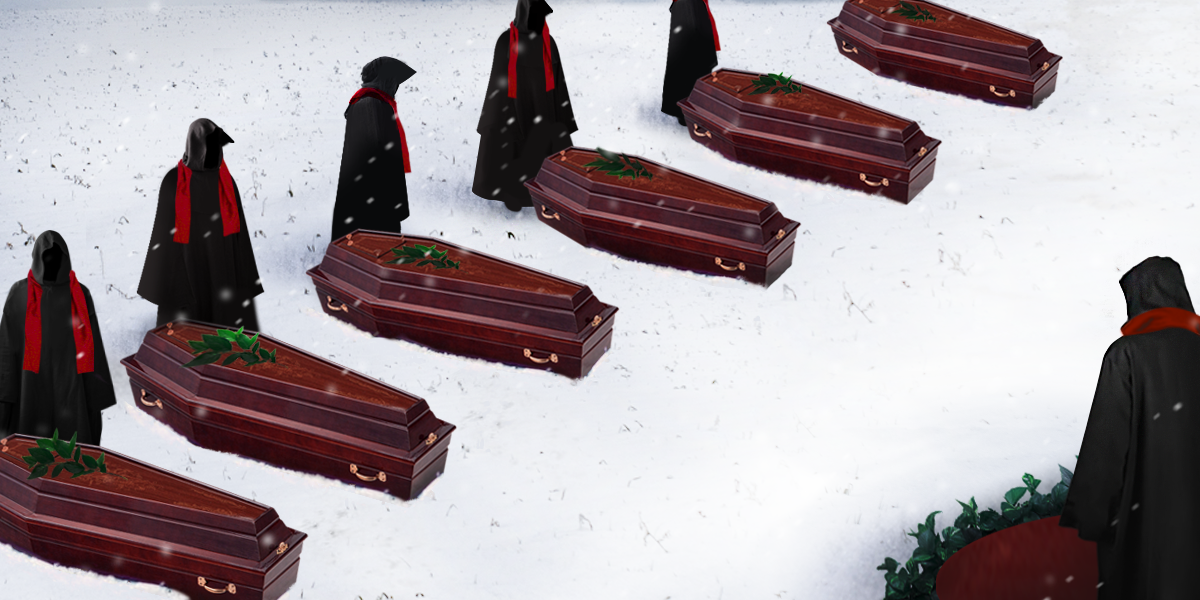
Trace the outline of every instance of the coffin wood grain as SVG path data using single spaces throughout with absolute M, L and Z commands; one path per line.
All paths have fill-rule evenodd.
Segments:
M 768 286 L 790 265 L 798 223 L 783 216 L 774 204 L 640 157 L 634 157 L 652 174 L 653 178 L 619 179 L 585 166 L 601 156 L 593 150 L 573 147 L 547 158 L 536 180 L 527 183 L 540 220 L 584 246 L 603 249 L 636 260 L 717 275 L 740 278 Z
M 937 20 L 930 22 L 913 22 L 888 11 L 896 5 L 888 0 L 847 0 L 838 16 L 829 22 L 840 54 L 874 73 L 932 89 L 966 96 L 997 104 L 1033 108 L 1054 91 L 1061 57 L 1048 51 L 1040 40 L 931 2 L 913 0 L 912 4 L 927 9 Z
M 679 103 L 691 133 L 690 138 L 734 161 L 776 172 L 840 186 L 870 194 L 878 194 L 908 204 L 932 179 L 940 141 L 926 135 L 917 123 L 802 83 L 800 93 L 750 95 L 753 81 L 761 74 L 724 69 L 700 78 L 689 97 Z
M 166 585 L 197 599 L 212 595 L 197 584 L 199 576 L 212 582 L 211 587 L 234 584 L 240 598 L 277 599 L 295 581 L 301 548 L 306 535 L 287 527 L 270 508 L 95 446 L 80 445 L 84 453 L 95 458 L 104 450 L 109 473 L 127 478 L 94 474 L 83 477 L 27 480 L 29 469 L 21 459 L 35 443 L 35 438 L 16 434 L 5 439 L 0 454 L 0 541 L 51 562 L 131 579 Z
M 260 336 L 260 347 L 277 352 L 277 363 L 247 366 L 211 364 L 189 369 L 181 366 L 192 358 L 185 341 L 216 330 L 216 325 L 179 321 L 149 331 L 138 353 L 123 359 L 137 406 L 201 447 L 238 454 L 286 468 L 322 475 L 409 499 L 418 494 L 432 478 L 422 475 L 441 456 L 437 474 L 444 470 L 445 454 L 454 426 L 437 418 L 424 400 L 266 336 Z M 325 384 L 311 378 L 314 372 L 331 377 Z M 379 470 L 387 474 L 387 480 L 371 479 Z
M 373 335 L 409 340 L 438 350 L 525 367 L 548 370 L 576 378 L 583 377 L 610 345 L 601 343 L 612 329 L 616 308 L 599 301 L 588 287 L 437 239 L 360 230 L 331 243 L 321 264 L 309 270 L 324 311 Z M 403 244 L 433 245 L 448 252 L 447 260 L 461 261 L 459 270 L 385 264 L 394 257 L 389 250 Z

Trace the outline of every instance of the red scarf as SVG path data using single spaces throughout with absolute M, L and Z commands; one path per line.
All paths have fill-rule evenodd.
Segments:
M 1200 334 L 1200 315 L 1183 309 L 1171 307 L 1164 307 L 1146 311 L 1129 320 L 1120 328 L 1123 335 L 1132 335 L 1157 331 L 1169 328 L 1181 328 Z
M 181 160 L 178 165 L 175 204 L 175 232 L 173 238 L 173 242 L 188 244 L 190 236 L 191 201 L 190 184 L 192 172 Z M 232 178 L 223 159 L 219 168 L 219 201 L 224 233 L 227 236 L 240 231 L 240 224 L 237 210 L 235 189 Z
M 716 26 L 708 4 L 708 0 L 703 0 L 709 18 L 716 52 L 721 50 Z
M 353 105 L 359 100 L 365 97 L 372 97 L 386 102 L 391 108 L 393 112 L 393 118 L 395 122 L 400 136 L 402 155 L 405 173 L 411 173 L 411 169 L 409 159 L 409 154 L 406 141 L 406 136 L 397 112 L 397 106 L 394 98 L 381 91 L 371 88 L 362 88 L 353 95 L 349 104 Z
M 514 23 L 510 23 L 510 37 L 508 69 L 508 98 L 517 98 L 517 46 L 518 30 Z M 542 31 L 542 50 L 547 92 L 555 88 L 551 48 L 551 39 L 548 29 L 548 25 L 544 23 Z
M 82 290 L 72 269 L 69 275 L 71 296 L 72 328 L 75 341 L 77 373 L 82 374 L 94 371 L 94 341 L 87 304 Z M 23 370 L 39 373 L 42 342 L 42 333 L 41 304 L 42 286 L 36 282 L 32 269 L 27 277 L 27 301 L 25 325 L 25 338 L 23 362 Z

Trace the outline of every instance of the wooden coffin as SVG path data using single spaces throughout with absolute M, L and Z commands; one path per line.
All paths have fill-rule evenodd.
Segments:
M 611 344 L 615 307 L 600 302 L 586 286 L 458 246 L 439 239 L 360 230 L 331 242 L 320 265 L 309 270 L 325 312 L 376 336 L 405 339 L 438 350 L 525 367 L 538 368 L 577 378 L 585 376 Z M 436 246 L 436 250 L 449 252 L 444 259 L 459 263 L 457 268 L 437 268 L 419 263 L 387 264 L 396 257 L 390 250 L 400 246 Z
M 165 324 L 148 332 L 137 353 L 121 360 L 128 372 L 136 405 L 198 446 L 238 454 L 282 467 L 320 475 L 388 493 L 406 500 L 416 496 L 444 470 L 453 426 L 437 418 L 424 400 L 264 335 L 259 337 L 260 348 L 276 352 L 276 361 L 246 366 L 241 359 L 228 366 L 217 363 L 189 368 L 182 367 L 194 357 L 187 341 L 216 334 L 217 326 L 187 321 Z
M 909 203 L 932 179 L 939 141 L 926 135 L 915 122 L 824 91 L 802 83 L 802 92 L 752 95 L 752 82 L 762 74 L 722 69 L 698 79 L 691 95 L 680 103 L 692 139 L 734 161 L 793 176 L 829 183 Z
M 36 443 L 36 437 L 12 435 L 0 442 L 0 541 L 50 562 L 125 578 L 164 585 L 197 599 L 227 592 L 239 599 L 277 599 L 296 581 L 304 533 L 289 528 L 271 508 L 96 446 L 79 444 L 83 454 L 96 459 L 103 450 L 109 475 L 96 472 L 73 479 L 65 470 L 56 478 L 27 479 L 31 470 L 22 459 Z
M 899 0 L 846 0 L 839 16 L 830 21 L 839 53 L 874 73 L 929 88 L 1010 106 L 1033 108 L 1054 91 L 1061 56 L 1049 52 L 1039 40 L 927 1 L 912 0 L 908 3 L 929 13 L 934 20 L 911 20 L 896 12 Z
M 1027 522 L 992 533 L 965 546 L 947 559 L 938 572 L 936 580 L 936 592 L 939 600 L 1041 600 L 1048 597 L 1057 600 L 1096 600 L 1099 579 L 1096 543 L 1079 539 L 1077 530 L 1059 526 L 1059 516 Z
M 783 216 L 774 204 L 639 157 L 635 157 L 653 177 L 619 178 L 584 166 L 601 157 L 596 151 L 572 147 L 546 159 L 536 179 L 525 184 L 533 197 L 540 220 L 582 245 L 607 250 L 633 259 L 712 274 L 742 278 L 757 284 L 769 285 L 791 265 L 798 223 Z

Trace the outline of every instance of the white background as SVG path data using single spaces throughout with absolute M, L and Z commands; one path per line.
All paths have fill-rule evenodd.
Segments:
M 513 0 L 426 2 L 160 2 L 3 0 L 0 9 L 0 282 L 25 278 L 33 237 L 49 228 L 64 234 L 78 278 L 92 290 L 121 403 L 105 412 L 104 446 L 276 508 L 288 525 L 307 533 L 298 580 L 287 599 L 738 599 L 881 598 L 883 557 L 908 558 L 915 543 L 903 534 L 935 509 L 944 528 L 969 496 L 992 508 L 1026 471 L 1044 480 L 1043 492 L 1059 480 L 1057 463 L 1073 469 L 1103 353 L 1126 318 L 1118 277 L 1149 255 L 1173 256 L 1196 282 L 1196 143 L 1200 42 L 1184 32 L 1200 15 L 1194 2 L 957 1 L 957 9 L 1041 39 L 1062 61 L 1056 92 L 1034 111 L 1001 107 L 882 79 L 839 56 L 827 23 L 841 8 L 837 2 L 712 1 L 725 67 L 779 73 L 915 120 L 942 142 L 933 183 L 909 205 L 737 165 L 689 140 L 687 131 L 659 112 L 670 2 L 556 2 L 548 24 L 559 46 L 580 130 L 573 141 L 639 155 L 772 201 L 801 225 L 792 267 L 770 288 L 636 263 L 578 246 L 536 220 L 470 194 L 479 135 L 475 132 L 495 41 L 513 17 Z M 240 189 L 266 294 L 257 299 L 261 325 L 271 335 L 427 399 L 438 416 L 456 425 L 446 473 L 413 502 L 195 447 L 135 408 L 120 359 L 136 351 L 156 309 L 135 295 L 162 176 L 181 156 L 190 121 L 210 117 L 236 140 L 225 156 Z M 405 342 L 374 338 L 323 315 L 304 271 L 320 261 L 328 236 L 348 100 L 364 63 L 382 54 L 398 57 L 418 71 L 396 96 L 412 153 L 409 232 L 438 237 L 586 284 L 604 301 L 619 307 L 612 349 L 583 381 L 434 352 Z M 183 596 L 166 589 L 60 568 L 0 546 L 0 588 L 5 596 L 139 600 Z

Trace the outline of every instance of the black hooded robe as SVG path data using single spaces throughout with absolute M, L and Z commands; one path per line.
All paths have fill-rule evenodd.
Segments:
M 101 410 L 116 404 L 116 400 L 94 304 L 89 290 L 80 283 L 88 312 L 94 348 L 92 373 L 78 374 L 76 360 L 77 351 L 72 326 L 72 302 L 69 279 L 71 266 L 68 248 L 62 237 L 54 231 L 45 231 L 34 243 L 32 269 L 34 278 L 41 286 L 41 355 L 37 373 L 23 370 L 28 283 L 25 277 L 11 286 L 0 320 L 0 437 L 18 433 L 49 438 L 57 428 L 60 439 L 68 440 L 77 433 L 79 443 L 100 444 L 102 428 Z
M 364 96 L 345 110 L 346 126 L 336 200 L 334 205 L 331 242 L 359 228 L 401 233 L 401 222 L 410 216 L 402 151 L 404 147 L 391 106 L 376 98 Z M 400 85 L 416 73 L 404 63 L 391 57 L 380 57 L 367 64 L 362 71 L 363 87 L 376 89 L 394 99 Z
M 183 162 L 191 171 L 191 215 L 189 241 L 183 245 L 172 240 L 175 223 L 175 202 L 178 167 L 169 170 L 162 182 L 151 238 L 137 294 L 158 306 L 157 326 L 172 321 L 186 319 L 206 322 L 233 328 L 244 327 L 252 331 L 259 331 L 253 298 L 263 292 L 251 244 L 251 230 L 246 222 L 240 195 L 234 182 L 235 198 L 240 227 L 238 232 L 225 236 L 219 206 L 219 168 L 223 153 L 220 147 L 233 141 L 209 119 L 199 119 L 191 124 Z
M 663 91 L 662 112 L 677 118 L 681 124 L 685 124 L 683 113 L 677 104 L 690 95 L 697 80 L 713 71 L 717 67 L 716 40 L 705 0 L 675 0 L 671 6 L 670 32 Z
M 502 33 L 496 43 L 488 89 L 477 130 L 481 137 L 472 192 L 479 197 L 504 202 L 509 209 L 516 211 L 533 204 L 524 183 L 536 177 L 545 157 L 572 146 L 570 135 L 577 130 L 557 46 L 551 33 L 551 53 L 554 88 L 547 92 L 543 55 L 542 26 L 551 10 L 544 0 L 519 0 L 514 21 L 518 31 L 516 99 L 508 97 L 509 31 Z
M 1105 354 L 1078 461 L 1059 524 L 1078 529 L 1080 538 L 1097 542 L 1100 581 L 1099 600 L 1190 600 L 1198 596 L 1194 572 L 1200 563 L 1200 390 L 1200 318 L 1186 313 L 1194 311 L 1178 264 L 1169 258 L 1152 257 L 1132 269 L 1119 281 L 1126 296 L 1129 316 L 1124 335 L 1113 343 Z M 1177 325 L 1133 334 L 1134 317 L 1161 308 L 1182 309 L 1189 322 L 1188 328 Z

